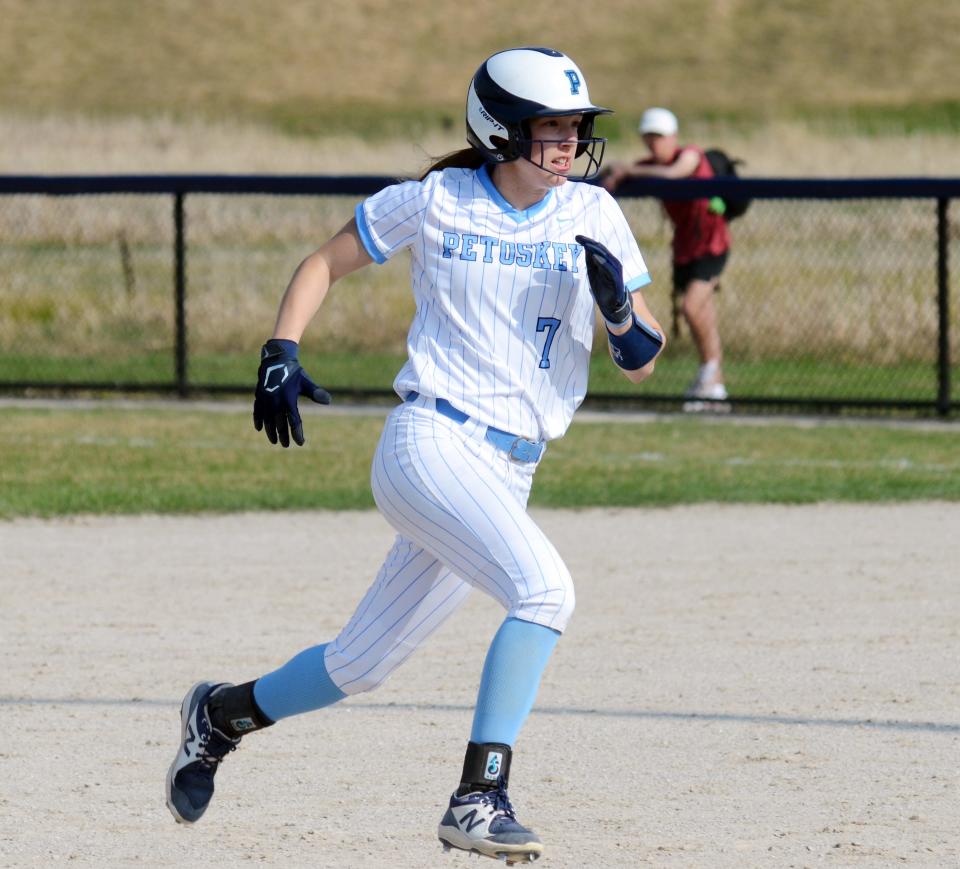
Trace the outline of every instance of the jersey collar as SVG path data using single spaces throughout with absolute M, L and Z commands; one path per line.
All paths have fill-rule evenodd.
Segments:
M 548 190 L 543 199 L 523 211 L 517 209 L 508 202 L 497 189 L 489 173 L 489 164 L 485 164 L 476 171 L 477 177 L 491 199 L 505 214 L 517 223 L 522 223 L 532 219 L 545 209 L 552 199 L 554 190 Z

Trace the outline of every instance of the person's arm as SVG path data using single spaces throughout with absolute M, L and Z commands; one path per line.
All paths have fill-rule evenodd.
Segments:
M 340 278 L 373 262 L 360 238 L 355 219 L 351 219 L 345 226 L 315 252 L 302 261 L 293 276 L 281 301 L 272 338 L 299 342 L 306 327 L 321 305 L 331 285 Z
M 691 177 L 696 171 L 700 162 L 700 155 L 694 148 L 682 149 L 680 156 L 671 164 L 665 165 L 650 163 L 637 163 L 624 167 L 621 179 L 650 177 L 654 178 L 677 179 Z
M 601 172 L 599 179 L 599 184 L 610 193 L 614 193 L 623 181 L 626 180 L 629 167 L 628 163 L 618 162 L 606 165 Z
M 288 447 L 291 441 L 301 446 L 305 443 L 302 420 L 298 407 L 298 398 L 304 396 L 319 404 L 330 404 L 331 398 L 329 392 L 314 382 L 303 369 L 298 359 L 298 345 L 305 329 L 323 301 L 334 281 L 374 261 L 362 243 L 355 221 L 351 220 L 339 232 L 301 263 L 295 272 L 281 301 L 273 335 L 262 347 L 254 399 L 253 420 L 256 431 L 264 430 L 270 443 Z
M 689 177 L 695 173 L 699 164 L 699 155 L 696 150 L 688 148 L 682 150 L 680 156 L 674 163 L 667 165 L 638 161 L 634 163 L 618 162 L 607 165 L 601 174 L 599 184 L 612 194 L 625 182 L 631 179 L 648 177 L 674 179 Z
M 666 332 L 652 314 L 649 309 L 642 294 L 638 289 L 631 293 L 633 313 L 658 332 L 663 338 L 663 342 L 657 356 L 661 354 L 666 344 Z M 630 370 L 619 368 L 624 376 L 633 383 L 638 384 L 648 378 L 654 372 L 656 357 L 639 369 Z M 613 334 L 618 335 L 625 334 L 633 326 L 631 322 L 615 328 L 608 327 Z M 612 349 L 608 342 L 608 350 L 612 353 Z

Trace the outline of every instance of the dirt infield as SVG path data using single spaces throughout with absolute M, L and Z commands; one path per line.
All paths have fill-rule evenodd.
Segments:
M 534 512 L 571 566 L 578 590 L 578 610 L 546 673 L 538 703 L 518 742 L 511 792 L 520 815 L 546 842 L 542 867 L 656 867 L 953 866 L 960 864 L 960 656 L 960 503 L 881 506 L 731 507 Z M 218 776 L 218 795 L 203 821 L 191 829 L 175 825 L 164 806 L 163 780 L 179 735 L 178 700 L 198 677 L 244 681 L 278 665 L 303 647 L 330 638 L 351 612 L 393 537 L 377 513 L 186 516 L 0 522 L 0 716 L 0 866 L 160 866 L 463 867 L 479 865 L 461 854 L 442 855 L 434 830 L 457 777 L 484 651 L 503 614 L 478 593 L 381 690 L 250 736 Z M 612 544 L 626 532 L 633 547 Z

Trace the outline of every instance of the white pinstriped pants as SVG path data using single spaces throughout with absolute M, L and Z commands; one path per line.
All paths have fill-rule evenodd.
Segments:
M 332 681 L 347 695 L 374 689 L 464 602 L 472 587 L 479 587 L 506 607 L 507 615 L 563 631 L 573 611 L 575 599 L 571 575 L 553 545 L 525 510 L 536 465 L 517 463 L 483 439 L 484 427 L 470 420 L 461 425 L 432 410 L 432 400 L 422 396 L 395 409 L 388 418 L 373 460 L 371 479 L 375 502 L 399 533 L 374 582 L 343 631 L 326 647 L 325 664 Z

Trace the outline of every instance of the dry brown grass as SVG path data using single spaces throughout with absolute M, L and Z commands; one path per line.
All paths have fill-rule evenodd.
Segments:
M 932 307 L 934 232 L 932 206 L 926 202 L 894 205 L 756 203 L 749 217 L 734 226 L 735 254 L 724 282 L 723 330 L 731 346 L 746 354 L 821 352 L 858 353 L 879 363 L 929 354 L 935 345 Z M 7 197 L 0 199 L 0 265 L 8 278 L 0 289 L 0 344 L 45 347 L 52 353 L 83 353 L 91 347 L 164 347 L 171 341 L 171 212 L 168 197 Z M 0 160 L 11 173 L 244 172 L 410 174 L 420 169 L 431 157 L 459 145 L 456 135 L 435 136 L 425 145 L 408 141 L 374 144 L 348 139 L 308 139 L 285 136 L 259 126 L 165 119 L 71 120 L 8 115 L 1 121 L 8 134 L 0 139 Z M 296 263 L 351 216 L 353 199 L 194 196 L 188 199 L 189 324 L 193 342 L 221 353 L 256 344 Z M 756 175 L 895 175 L 960 173 L 960 152 L 949 136 L 932 134 L 864 139 L 819 135 L 797 123 L 778 122 L 752 134 L 716 125 L 693 129 L 700 142 L 720 142 L 748 160 L 748 173 Z M 412 307 L 404 262 L 365 270 L 336 289 L 310 331 L 314 341 L 343 349 L 400 351 Z M 649 292 L 652 308 L 665 318 L 669 309 L 669 229 L 652 202 L 623 203 L 657 281 Z M 129 245 L 134 285 L 128 288 L 121 245 Z M 611 149 L 611 158 L 633 156 L 635 150 L 625 144 Z
M 587 8 L 581 0 L 491 0 L 439 9 L 432 3 L 389 0 L 207 0 L 199 4 L 191 0 L 0 0 L 0 106 L 27 111 L 295 119 L 304 113 L 358 110 L 459 112 L 465 83 L 485 55 L 510 45 L 547 44 L 569 52 L 589 75 L 593 97 L 629 112 L 651 102 L 669 102 L 691 117 L 708 110 L 760 112 L 778 117 L 788 107 L 826 107 L 852 104 L 897 105 L 956 99 L 960 51 L 960 5 L 942 0 L 810 0 L 782 4 L 765 0 L 599 0 Z
M 163 0 L 134 4 L 124 0 L 0 0 L 0 172 L 417 172 L 432 156 L 461 145 L 464 87 L 479 62 L 492 51 L 516 44 L 549 44 L 568 51 L 588 74 L 593 99 L 616 109 L 625 137 L 611 147 L 613 157 L 630 156 L 638 146 L 630 132 L 644 106 L 663 102 L 679 112 L 685 137 L 722 143 L 744 157 L 754 175 L 960 175 L 960 149 L 950 132 L 907 135 L 895 120 L 907 108 L 957 103 L 960 74 L 960 5 L 939 0 L 811 0 L 786 4 L 755 0 L 598 0 L 587 13 L 581 0 L 529 0 L 522 6 L 497 0 L 437 12 L 429 3 L 388 0 L 206 0 Z M 834 113 L 856 105 L 888 108 L 895 118 L 885 136 L 860 138 L 856 125 L 839 121 Z M 798 110 L 815 126 L 797 122 Z
M 420 138 L 372 141 L 343 136 L 312 138 L 286 135 L 262 125 L 204 121 L 176 121 L 168 117 L 111 119 L 42 117 L 0 112 L 0 172 L 7 174 L 49 174 L 170 173 L 193 172 L 324 174 L 416 174 L 438 155 L 464 145 L 461 120 L 457 131 L 429 133 Z M 683 138 L 703 144 L 719 144 L 746 160 L 745 174 L 765 177 L 934 176 L 960 176 L 960 148 L 955 134 L 929 132 L 868 137 L 821 132 L 799 121 L 775 121 L 749 131 L 720 123 L 691 122 L 683 127 Z M 640 141 L 631 139 L 609 145 L 606 160 L 630 159 L 643 151 Z
M 742 353 L 854 351 L 880 363 L 929 353 L 932 347 L 933 219 L 930 203 L 861 205 L 757 203 L 748 218 L 735 225 L 735 255 L 726 277 L 722 309 L 724 336 Z M 0 291 L 0 339 L 5 347 L 28 343 L 55 353 L 83 353 L 92 346 L 149 349 L 170 343 L 171 213 L 167 197 L 64 197 L 6 197 L 0 200 L 0 264 L 8 277 Z M 285 136 L 258 126 L 164 119 L 85 120 L 33 119 L 10 114 L 2 120 L 8 134 L 0 139 L 0 159 L 10 173 L 192 172 L 413 173 L 433 156 L 460 144 L 454 135 L 433 137 L 425 146 L 411 142 L 370 144 L 348 139 L 314 140 Z M 194 196 L 188 200 L 190 339 L 222 353 L 257 342 L 296 263 L 351 216 L 353 199 Z M 748 172 L 757 175 L 957 174 L 959 154 L 949 136 L 925 135 L 860 139 L 818 135 L 796 123 L 778 122 L 753 135 L 715 125 L 694 130 L 702 142 L 721 142 L 748 160 Z M 319 344 L 347 349 L 400 351 L 412 307 L 404 263 L 368 269 L 337 287 L 310 332 Z M 669 310 L 669 229 L 652 202 L 623 203 L 657 281 L 649 292 L 651 306 L 664 318 Z M 121 245 L 129 245 L 134 285 L 127 287 Z M 633 156 L 634 150 L 624 145 L 611 150 L 611 158 Z
M 316 139 L 286 135 L 261 125 L 196 120 L 179 122 L 168 117 L 115 119 L 50 116 L 41 117 L 0 113 L 0 171 L 4 174 L 225 173 L 364 174 L 413 173 L 428 163 L 431 157 L 461 146 L 454 136 L 435 133 L 417 141 L 366 142 L 358 138 L 341 136 Z

